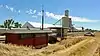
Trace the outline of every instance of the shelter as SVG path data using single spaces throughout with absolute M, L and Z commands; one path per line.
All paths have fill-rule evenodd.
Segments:
M 35 28 L 29 28 L 31 29 L 24 28 L 21 28 L 17 29 L 10 29 L 12 30 L 6 29 L 0 29 L 0 33 L 4 34 L 5 36 L 6 34 L 6 40 L 5 41 L 6 43 L 10 43 L 20 45 L 27 45 L 27 46 L 31 45 L 36 47 L 37 48 L 44 47 L 42 46 L 47 46 L 48 44 L 48 34 L 52 32 L 51 30 L 46 29 L 42 30 Z

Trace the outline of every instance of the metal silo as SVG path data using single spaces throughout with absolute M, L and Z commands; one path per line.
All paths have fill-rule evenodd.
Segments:
M 69 11 L 67 10 L 65 10 L 65 15 L 66 16 L 62 17 L 62 28 L 65 28 L 63 30 L 63 34 L 66 35 L 67 35 L 67 32 L 70 28 L 71 30 L 72 24 L 71 18 L 69 18 Z
M 65 15 L 66 16 L 62 17 L 62 27 L 64 28 L 69 27 L 69 16 L 68 18 L 69 14 L 69 11 L 67 10 L 65 10 Z

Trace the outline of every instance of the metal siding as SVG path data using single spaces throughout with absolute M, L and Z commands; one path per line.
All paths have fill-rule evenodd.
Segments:
M 47 44 L 47 40 L 46 37 L 41 37 L 39 38 L 35 38 L 35 46 L 38 45 Z
M 35 46 L 39 45 L 43 45 L 44 44 L 48 45 L 48 35 L 45 33 L 46 36 L 44 37 L 32 37 L 21 39 L 20 40 L 20 36 L 17 34 L 13 34 L 9 33 L 9 35 L 7 32 L 6 36 L 7 36 L 6 42 L 9 43 L 20 45 L 28 45 L 26 46 L 31 45 Z
M 69 19 L 66 17 L 62 17 L 62 27 L 69 27 Z
M 26 39 L 22 39 L 18 41 L 18 44 L 23 45 L 21 44 L 26 45 L 34 45 L 34 38 L 24 38 Z
M 41 36 L 35 37 L 35 46 L 44 44 L 48 44 L 48 38 L 47 34 L 42 34 L 46 36 Z
M 6 34 L 7 38 L 6 36 L 6 42 L 9 43 L 16 44 L 18 41 L 18 35 L 16 34 Z

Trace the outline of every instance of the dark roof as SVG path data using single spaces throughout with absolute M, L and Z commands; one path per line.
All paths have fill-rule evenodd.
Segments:
M 30 28 L 30 30 L 26 28 L 14 28 L 10 30 L 11 29 L 0 28 L 0 33 L 51 33 L 52 31 L 48 29 L 41 30 L 38 28 Z

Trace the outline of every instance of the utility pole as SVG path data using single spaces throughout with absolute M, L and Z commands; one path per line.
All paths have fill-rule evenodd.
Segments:
M 42 31 L 44 27 L 44 13 L 43 4 L 42 6 Z

